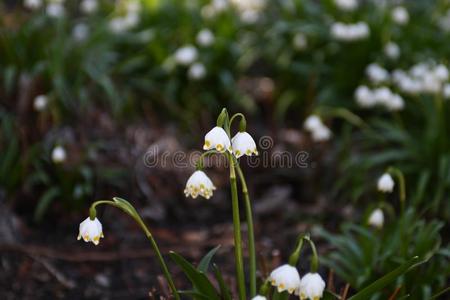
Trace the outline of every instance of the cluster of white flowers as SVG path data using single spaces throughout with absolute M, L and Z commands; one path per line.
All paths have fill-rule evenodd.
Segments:
M 294 35 L 292 43 L 294 48 L 295 49 L 299 51 L 303 50 L 307 48 L 308 43 L 306 35 L 300 32 L 299 32 Z
M 366 73 L 368 77 L 371 81 L 372 83 L 377 84 L 388 81 L 389 79 L 389 72 L 385 69 L 379 65 L 375 63 L 370 63 L 366 68 Z
M 77 238 L 78 240 L 82 239 L 86 242 L 91 242 L 95 244 L 96 245 L 98 245 L 100 241 L 100 238 L 104 238 L 103 232 L 102 229 L 102 225 L 98 219 L 96 217 L 93 221 L 88 216 L 79 226 L 79 233 Z
M 253 24 L 259 20 L 262 12 L 266 6 L 266 0 L 230 0 L 231 4 L 236 8 L 239 14 L 241 21 L 247 24 Z
M 391 12 L 391 17 L 394 22 L 400 25 L 404 25 L 408 23 L 409 21 L 409 15 L 408 11 L 405 7 L 401 6 L 396 6 L 398 7 L 393 8 Z
M 340 9 L 344 11 L 353 11 L 357 9 L 358 5 L 358 1 L 356 0 L 334 0 L 335 5 Z
M 449 72 L 446 66 L 442 64 L 437 65 L 429 63 L 421 63 L 414 65 L 409 71 L 395 70 L 392 74 L 393 83 L 396 84 L 399 89 L 408 94 L 430 93 L 432 94 L 443 93 L 444 96 L 448 95 L 448 86 Z
M 400 47 L 397 44 L 393 42 L 388 42 L 384 47 L 384 52 L 387 57 L 393 60 L 394 60 L 398 59 L 401 53 Z
M 279 293 L 286 291 L 290 294 L 294 293 L 299 296 L 301 300 L 305 299 L 316 300 L 322 298 L 324 289 L 326 285 L 324 281 L 318 273 L 307 273 L 301 278 L 296 268 L 290 265 L 286 264 L 279 267 L 272 271 L 269 277 L 269 280 L 272 286 L 276 287 Z
M 98 1 L 96 0 L 83 0 L 80 4 L 80 11 L 86 14 L 90 14 L 95 13 L 98 9 Z
M 139 13 L 141 9 L 140 1 L 136 0 L 132 0 L 134 1 L 129 1 L 125 2 L 124 10 L 124 14 L 116 16 L 109 21 L 109 27 L 112 32 L 117 33 L 121 33 L 125 31 L 129 30 L 136 26 L 140 22 L 140 17 Z
M 173 56 L 176 63 L 189 68 L 187 72 L 189 78 L 193 80 L 199 80 L 205 77 L 207 72 L 206 68 L 204 64 L 200 62 L 196 62 L 198 58 L 198 51 L 196 47 L 192 45 L 186 45 L 177 49 Z
M 355 92 L 355 98 L 358 105 L 363 108 L 371 108 L 377 105 L 381 105 L 385 107 L 391 111 L 395 111 L 402 110 L 405 104 L 403 98 L 399 95 L 391 91 L 388 87 L 384 87 L 376 88 L 372 90 L 365 86 L 359 86 Z
M 368 25 L 364 22 L 359 22 L 352 24 L 348 24 L 337 22 L 332 24 L 330 31 L 333 38 L 340 41 L 353 41 L 365 39 L 369 36 L 370 32 Z
M 311 133 L 311 134 L 313 141 L 319 142 L 326 141 L 330 139 L 332 135 L 332 133 L 328 127 L 324 125 L 320 118 L 319 117 L 315 115 L 311 115 L 305 120 L 304 124 L 304 128 Z
M 368 224 L 377 228 L 380 229 L 383 227 L 384 223 L 384 215 L 383 211 L 379 208 L 378 208 L 371 212 L 368 220 Z
M 230 140 L 229 136 L 222 127 L 216 126 L 205 135 L 204 141 L 203 150 L 216 150 L 222 153 L 227 151 L 233 154 L 237 159 L 244 155 L 250 156 L 254 155 L 258 155 L 258 153 L 255 142 L 251 135 L 244 131 L 239 132 Z M 203 171 L 199 170 L 193 173 L 186 183 L 186 187 L 184 191 L 186 197 L 191 196 L 195 198 L 199 195 L 207 199 L 211 197 L 215 188 L 213 183 Z
M 24 6 L 29 9 L 34 10 L 36 10 L 42 7 L 43 3 L 43 1 L 41 0 L 24 0 Z
M 37 111 L 44 111 L 46 108 L 48 104 L 48 97 L 45 95 L 40 95 L 36 97 L 35 98 L 33 104 L 34 109 Z
M 56 18 L 60 18 L 64 16 L 65 14 L 64 1 L 66 0 L 50 0 L 47 5 L 46 9 L 46 13 L 49 17 Z

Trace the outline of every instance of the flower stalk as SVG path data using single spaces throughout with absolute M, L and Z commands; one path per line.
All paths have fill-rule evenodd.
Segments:
M 403 173 L 397 168 L 393 167 L 389 167 L 388 171 L 387 172 L 397 177 L 399 184 L 399 197 L 401 209 L 402 214 L 403 213 L 405 209 L 406 196 L 405 179 Z

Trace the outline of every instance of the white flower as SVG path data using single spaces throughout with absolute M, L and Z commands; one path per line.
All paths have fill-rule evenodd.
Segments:
M 304 124 L 304 128 L 311 133 L 313 141 L 319 142 L 326 141 L 330 139 L 332 135 L 332 133 L 329 129 L 329 128 L 324 125 L 318 116 L 312 115 L 305 120 Z
M 305 299 L 316 300 L 322 298 L 325 287 L 325 283 L 321 276 L 317 273 L 308 273 L 303 276 L 301 280 L 299 290 L 295 293 L 299 295 L 301 300 L 307 300 Z
M 220 152 L 223 152 L 227 150 L 231 152 L 231 143 L 229 138 L 227 134 L 223 128 L 216 126 L 208 132 L 205 136 L 203 149 L 206 150 L 215 149 Z
M 196 48 L 191 45 L 187 45 L 183 47 L 178 49 L 177 49 L 174 55 L 175 60 L 178 64 L 187 66 L 191 64 L 196 60 L 198 56 L 198 52 Z
M 371 213 L 368 220 L 368 224 L 377 228 L 382 228 L 384 223 L 384 216 L 383 211 L 379 208 L 377 208 Z
M 298 32 L 300 33 L 296 33 L 293 38 L 293 45 L 295 49 L 300 51 L 305 49 L 307 46 L 307 39 L 305 34 Z
M 449 77 L 449 73 L 447 68 L 445 65 L 441 64 L 437 66 L 436 66 L 434 70 L 434 74 L 436 77 L 437 78 L 442 81 L 447 81 Z
M 189 67 L 188 74 L 189 78 L 193 79 L 194 80 L 198 80 L 204 78 L 206 75 L 206 69 L 203 63 L 195 63 Z
M 376 99 L 373 94 L 371 90 L 366 86 L 360 86 L 356 89 L 355 94 L 356 101 L 361 107 L 366 108 L 368 108 L 373 107 L 376 103 Z
M 80 24 L 75 25 L 73 29 L 72 34 L 73 38 L 77 41 L 82 41 L 86 39 L 89 35 L 89 28 L 87 24 L 83 23 L 78 23 Z
M 338 8 L 344 11 L 353 11 L 358 7 L 358 3 L 357 0 L 334 0 L 334 2 Z
M 36 111 L 42 111 L 46 108 L 48 103 L 48 99 L 46 95 L 38 95 L 34 100 L 33 106 Z
M 379 65 L 375 63 L 372 63 L 367 66 L 366 71 L 367 75 L 372 82 L 376 84 L 379 83 L 386 81 L 389 79 L 389 75 L 388 71 L 383 68 Z
M 391 98 L 386 102 L 384 104 L 388 110 L 389 109 L 391 111 L 398 111 L 403 109 L 404 107 L 404 101 L 402 97 L 400 95 L 396 94 L 392 94 Z
M 208 29 L 201 29 L 203 30 L 199 31 L 196 37 L 196 40 L 198 44 L 202 46 L 207 47 L 213 44 L 215 40 L 214 34 Z
M 367 38 L 369 36 L 370 32 L 369 28 L 367 24 L 363 22 L 359 22 L 354 24 L 345 24 L 340 22 L 336 22 L 331 26 L 330 30 L 331 34 L 335 39 L 348 42 L 351 41 L 359 40 Z
M 390 174 L 386 173 L 379 178 L 377 185 L 379 191 L 387 193 L 387 192 L 390 193 L 392 192 L 395 184 L 393 179 Z
M 82 239 L 86 242 L 91 242 L 95 244 L 96 245 L 98 245 L 100 241 L 100 238 L 104 238 L 103 232 L 102 229 L 102 225 L 98 219 L 96 217 L 93 221 L 88 216 L 79 226 L 79 233 L 77 238 L 78 240 Z
M 67 156 L 66 153 L 65 149 L 61 146 L 57 146 L 52 150 L 51 157 L 53 162 L 56 163 L 61 163 L 65 161 Z
M 263 296 L 259 295 L 258 295 L 254 297 L 250 300 L 267 300 L 267 298 Z
M 322 126 L 323 124 L 321 120 L 318 116 L 314 115 L 310 115 L 304 122 L 304 128 L 309 131 L 313 131 Z
M 48 16 L 56 18 L 63 17 L 65 13 L 65 11 L 64 6 L 60 3 L 54 2 L 56 3 L 49 3 L 47 7 L 46 8 L 46 12 Z
M 300 287 L 300 276 L 296 268 L 287 264 L 286 264 L 277 268 L 270 273 L 269 279 L 272 285 L 273 286 L 277 287 L 277 291 L 280 293 L 286 291 L 291 294 L 295 291 Z
M 98 8 L 98 4 L 97 0 L 83 0 L 80 4 L 80 9 L 83 13 L 88 14 L 90 14 L 96 12 Z
M 199 195 L 207 199 L 208 199 L 213 195 L 213 191 L 216 189 L 214 185 L 207 175 L 201 170 L 197 170 L 190 176 L 186 184 L 184 192 L 186 197 L 190 196 L 195 199 Z
M 408 23 L 409 21 L 409 14 L 406 8 L 401 6 L 398 6 L 393 9 L 391 13 L 391 16 L 395 23 L 399 24 L 400 25 L 404 25 Z
M 246 132 L 238 132 L 231 140 L 233 152 L 237 159 L 238 158 L 244 155 L 250 156 L 254 154 L 254 155 L 258 155 L 258 150 L 257 152 L 256 144 L 251 135 Z
M 42 7 L 43 1 L 41 0 L 24 0 L 24 6 L 29 9 L 34 10 L 38 9 Z
M 450 84 L 445 84 L 445 86 L 443 88 L 443 95 L 445 99 L 450 99 Z
M 397 44 L 393 42 L 390 42 L 385 45 L 384 50 L 385 55 L 391 59 L 395 60 L 396 58 L 397 60 L 400 55 L 400 48 Z

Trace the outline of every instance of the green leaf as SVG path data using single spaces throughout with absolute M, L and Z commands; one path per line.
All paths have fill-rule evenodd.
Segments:
M 223 278 L 221 273 L 219 269 L 216 264 L 213 264 L 212 267 L 217 281 L 218 281 L 221 293 L 221 298 L 225 300 L 232 300 L 231 293 L 229 289 L 226 285 Z
M 181 295 L 184 295 L 189 296 L 195 299 L 198 299 L 209 300 L 209 298 L 203 294 L 197 291 L 193 290 L 182 290 L 184 291 L 179 291 L 177 292 Z
M 215 254 L 219 249 L 222 246 L 220 245 L 217 246 L 211 250 L 203 257 L 198 266 L 197 269 L 198 270 L 202 272 L 207 272 L 210 264 L 211 260 Z
M 375 281 L 371 284 L 360 291 L 356 294 L 349 298 L 348 300 L 367 300 L 372 295 L 376 292 L 383 288 L 390 283 L 413 268 L 421 264 L 424 261 L 419 261 L 419 257 L 417 256 L 411 259 L 407 262 L 397 268 L 386 275 Z
M 47 210 L 50 204 L 54 199 L 60 195 L 60 189 L 57 187 L 53 187 L 48 190 L 40 197 L 39 202 L 35 210 L 34 217 L 35 221 L 40 221 Z
M 191 282 L 195 290 L 205 295 L 211 300 L 215 299 L 220 300 L 220 298 L 216 290 L 205 274 L 203 272 L 199 271 L 190 263 L 177 253 L 170 251 L 169 255 L 174 262 L 178 264 Z

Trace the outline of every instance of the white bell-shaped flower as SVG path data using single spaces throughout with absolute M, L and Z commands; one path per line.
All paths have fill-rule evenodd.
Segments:
M 34 100 L 33 106 L 36 111 L 43 111 L 47 107 L 48 101 L 48 97 L 45 95 L 38 95 Z
M 237 159 L 243 155 L 251 156 L 252 155 L 258 155 L 258 153 L 255 142 L 251 135 L 246 132 L 238 132 L 232 139 L 231 141 L 232 145 L 232 150 Z
M 368 224 L 377 228 L 382 228 L 384 223 L 384 215 L 383 211 L 379 208 L 377 208 L 371 213 L 368 220 Z
M 224 129 L 218 126 L 216 126 L 208 132 L 205 136 L 204 144 L 203 148 L 204 150 L 208 150 L 215 149 L 220 152 L 223 152 L 227 150 L 231 152 L 231 143 L 229 138 L 227 134 Z
M 184 192 L 186 197 L 190 196 L 195 199 L 199 195 L 207 199 L 209 199 L 213 194 L 213 192 L 216 188 L 208 176 L 201 170 L 197 170 L 190 176 L 186 184 Z
M 57 146 L 52 150 L 51 157 L 53 162 L 56 163 L 61 163 L 65 161 L 67 157 L 66 150 L 61 146 Z
M 323 124 L 321 120 L 318 116 L 314 115 L 310 115 L 305 121 L 304 124 L 304 128 L 309 131 L 314 131 L 322 126 L 323 126 Z
M 395 184 L 393 179 L 390 174 L 386 173 L 379 178 L 377 185 L 379 191 L 387 193 L 391 193 L 393 190 Z
M 98 245 L 100 241 L 101 240 L 99 239 L 104 237 L 102 229 L 102 225 L 98 219 L 96 217 L 93 221 L 88 216 L 79 226 L 79 233 L 77 238 L 78 240 L 82 239 L 86 242 L 91 242 L 95 244 L 96 245 Z
M 267 300 L 267 298 L 263 296 L 259 295 L 258 295 L 254 297 L 250 300 Z
M 300 276 L 296 268 L 290 265 L 286 264 L 277 268 L 271 272 L 269 279 L 272 285 L 276 287 L 279 293 L 286 291 L 291 294 L 295 291 L 300 287 Z
M 321 276 L 317 273 L 308 273 L 302 277 L 299 288 L 296 293 L 299 295 L 301 300 L 307 300 L 305 299 L 316 300 L 322 298 L 325 287 L 325 283 Z

